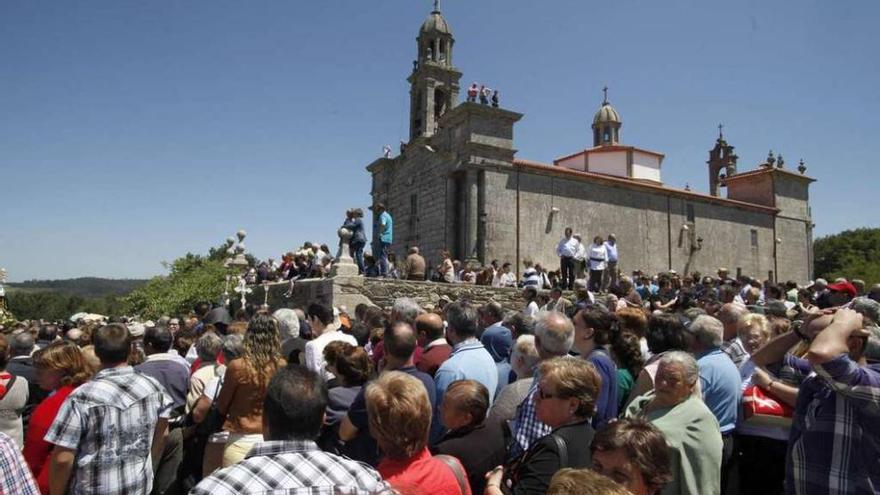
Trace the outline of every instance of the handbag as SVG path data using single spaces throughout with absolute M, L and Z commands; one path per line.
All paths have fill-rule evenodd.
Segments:
M 793 408 L 758 386 L 753 385 L 744 389 L 742 401 L 743 417 L 746 424 L 758 426 L 767 426 L 790 427 L 794 413 Z
M 517 475 L 524 464 L 529 462 L 533 449 L 530 449 L 521 455 L 504 464 L 504 473 L 500 488 L 506 495 L 512 493 L 513 486 L 517 483 Z M 560 462 L 560 469 L 569 467 L 568 451 L 565 439 L 555 433 L 549 433 L 556 447 Z
M 215 433 L 221 431 L 225 420 L 225 415 L 220 413 L 217 401 L 218 396 L 223 385 L 224 377 L 221 377 L 213 397 L 211 406 L 202 422 L 198 423 L 195 427 L 195 435 L 206 438 Z

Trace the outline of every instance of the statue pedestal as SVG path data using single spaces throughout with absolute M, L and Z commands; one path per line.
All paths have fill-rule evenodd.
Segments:
M 331 267 L 329 277 L 350 277 L 359 275 L 359 270 L 358 266 L 350 255 L 350 247 L 349 243 L 353 234 L 349 229 L 341 228 L 337 231 L 340 238 L 340 254 Z

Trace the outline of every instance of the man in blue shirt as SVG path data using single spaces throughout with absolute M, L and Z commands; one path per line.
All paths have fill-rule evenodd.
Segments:
M 477 312 L 475 307 L 466 303 L 457 301 L 446 306 L 444 312 L 447 323 L 446 334 L 447 339 L 453 347 L 450 357 L 440 366 L 435 375 L 437 405 L 441 404 L 447 387 L 454 381 L 465 379 L 471 379 L 480 382 L 490 391 L 496 391 L 498 382 L 498 374 L 495 362 L 483 345 L 476 337 L 477 327 Z
M 388 260 L 388 254 L 393 238 L 393 220 L 391 215 L 387 212 L 384 203 L 377 203 L 374 209 L 374 213 L 378 213 L 378 217 L 377 226 L 379 234 L 379 274 L 383 277 L 387 276 L 389 271 Z
M 723 341 L 724 327 L 720 320 L 707 315 L 701 315 L 694 319 L 687 328 L 692 335 L 692 351 L 697 359 L 703 400 L 716 417 L 719 423 L 723 441 L 723 447 L 721 473 L 722 477 L 722 494 L 726 487 L 730 462 L 733 452 L 733 434 L 736 426 L 741 386 L 741 378 L 737 367 L 720 348 Z

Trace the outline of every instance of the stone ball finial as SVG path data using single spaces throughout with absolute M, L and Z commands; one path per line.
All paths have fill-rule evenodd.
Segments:
M 227 238 L 226 241 L 227 246 L 232 246 L 235 242 L 235 238 L 230 236 L 230 237 Z
M 238 238 L 239 242 L 242 242 L 246 236 L 247 234 L 245 230 L 244 229 L 240 229 L 236 234 L 237 238 Z
M 802 175 L 806 173 L 807 168 L 803 159 L 800 159 L 799 163 L 798 170 Z
M 353 232 L 346 228 L 342 227 L 338 229 L 337 233 L 339 237 L 343 243 L 348 244 L 353 235 Z

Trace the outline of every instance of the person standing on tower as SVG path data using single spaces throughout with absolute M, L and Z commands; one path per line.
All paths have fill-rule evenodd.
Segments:
M 497 108 L 499 107 L 499 94 L 498 89 L 494 90 L 492 95 L 491 100 L 492 107 Z
M 393 220 L 391 215 L 387 212 L 384 203 L 377 203 L 374 209 L 374 215 L 378 213 L 377 225 L 379 233 L 379 273 L 381 277 L 387 276 L 389 270 L 388 261 L 388 255 L 393 237 Z
M 491 91 L 489 88 L 484 85 L 482 85 L 480 89 L 480 103 L 484 105 L 488 105 L 489 103 L 489 98 Z
M 467 95 L 467 101 L 470 102 L 476 103 L 477 98 L 479 91 L 480 91 L 476 82 L 475 82 L 468 88 Z

